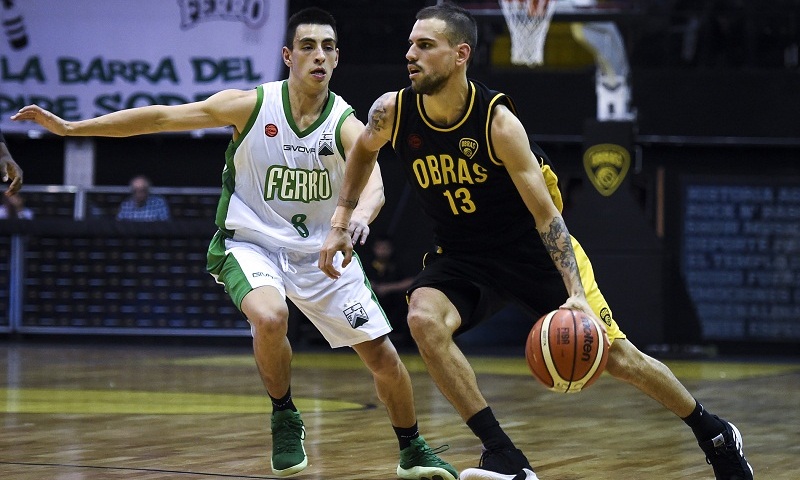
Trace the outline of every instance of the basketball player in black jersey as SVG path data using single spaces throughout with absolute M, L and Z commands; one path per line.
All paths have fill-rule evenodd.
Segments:
M 476 44 L 477 26 L 469 13 L 455 5 L 442 4 L 422 9 L 412 30 L 407 54 L 410 88 L 382 95 L 372 106 L 368 124 L 348 156 L 346 177 L 330 232 L 321 252 L 319 265 L 331 278 L 339 278 L 331 259 L 341 250 L 349 260 L 353 250 L 346 227 L 381 146 L 390 141 L 424 210 L 434 220 L 437 249 L 426 256 L 425 267 L 409 289 L 408 326 L 434 381 L 485 447 L 478 467 L 462 470 L 460 480 L 535 480 L 536 476 L 527 459 L 503 431 L 479 389 L 473 369 L 452 338 L 469 329 L 511 301 L 538 316 L 560 307 L 590 312 L 601 321 L 612 344 L 606 369 L 612 376 L 629 383 L 662 404 L 690 426 L 719 480 L 752 480 L 752 469 L 743 456 L 740 432 L 732 424 L 706 411 L 665 365 L 639 351 L 621 332 L 596 284 L 588 258 L 576 240 L 569 233 L 560 212 L 561 199 L 554 174 L 547 165 L 546 156 L 536 145 L 532 146 L 509 98 L 467 78 L 466 70 Z

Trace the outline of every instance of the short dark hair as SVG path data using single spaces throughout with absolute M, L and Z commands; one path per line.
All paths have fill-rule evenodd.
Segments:
M 322 9 L 315 7 L 308 7 L 297 12 L 290 17 L 287 24 L 285 42 L 285 46 L 291 49 L 293 45 L 294 38 L 296 34 L 297 27 L 302 24 L 323 25 L 328 25 L 333 29 L 335 38 L 338 40 L 338 35 L 336 27 L 336 20 L 330 13 Z
M 436 5 L 423 8 L 416 14 L 416 19 L 419 20 L 434 18 L 442 20 L 446 23 L 447 27 L 446 37 L 451 46 L 461 43 L 465 43 L 470 46 L 473 53 L 476 52 L 477 38 L 477 22 L 471 13 L 462 7 L 449 3 L 445 2 Z

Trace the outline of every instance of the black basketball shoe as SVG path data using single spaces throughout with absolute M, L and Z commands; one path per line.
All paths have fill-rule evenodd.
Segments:
M 743 454 L 743 444 L 740 432 L 733 424 L 717 417 L 725 426 L 724 431 L 710 440 L 698 444 L 705 453 L 707 462 L 712 465 L 716 480 L 753 480 L 753 470 Z
M 519 449 L 513 448 L 502 448 L 500 449 L 483 450 L 478 468 L 471 468 L 461 471 L 460 480 L 539 480 L 524 454 Z

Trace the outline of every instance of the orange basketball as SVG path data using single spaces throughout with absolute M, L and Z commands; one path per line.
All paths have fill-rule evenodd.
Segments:
M 608 358 L 609 343 L 605 333 L 597 321 L 580 311 L 565 309 L 557 309 L 539 319 L 531 330 L 526 343 L 526 356 L 528 365 L 534 377 L 552 391 L 562 393 L 574 393 L 586 388 L 599 378 L 605 368 Z

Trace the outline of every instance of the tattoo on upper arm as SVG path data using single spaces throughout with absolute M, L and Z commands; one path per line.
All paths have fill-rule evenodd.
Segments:
M 570 237 L 563 219 L 555 217 L 546 232 L 539 232 L 544 245 L 554 262 L 559 265 L 562 276 L 568 274 L 580 281 L 580 277 L 576 258 L 571 245 Z
M 369 113 L 369 121 L 366 127 L 370 132 L 379 132 L 387 127 L 386 123 L 387 111 L 386 107 L 382 99 L 380 97 L 372 106 Z

